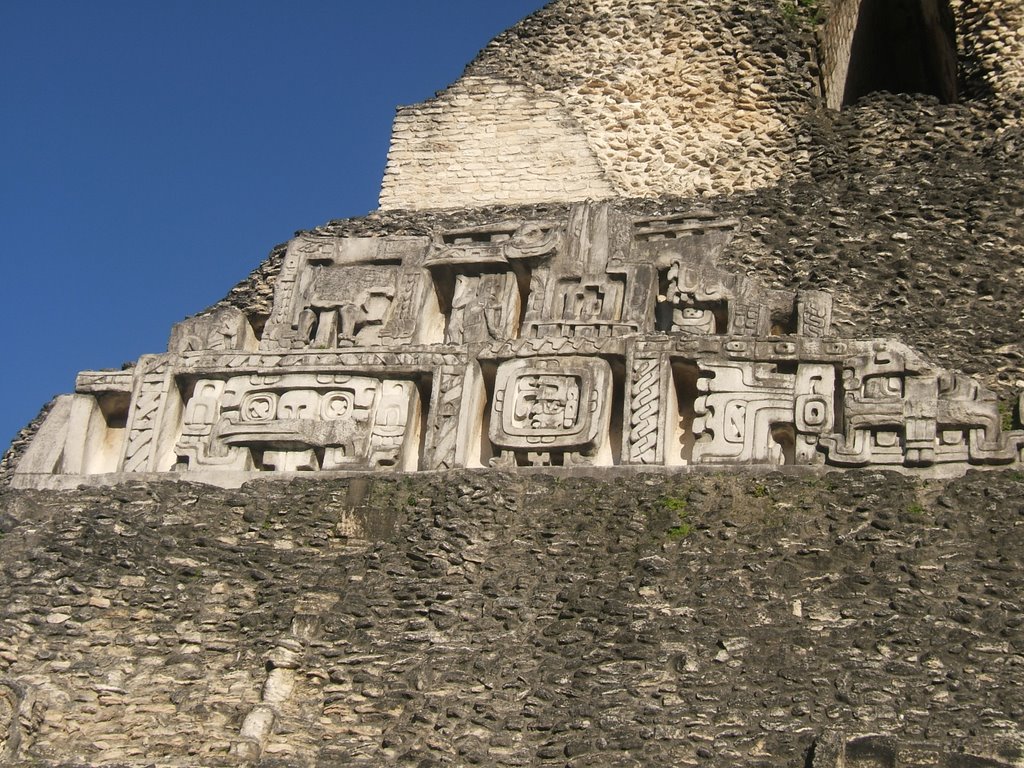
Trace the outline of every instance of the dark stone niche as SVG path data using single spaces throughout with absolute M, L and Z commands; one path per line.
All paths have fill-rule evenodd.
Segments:
M 955 22 L 948 0 L 863 0 L 853 41 L 843 103 L 845 107 L 871 92 L 920 93 L 934 95 L 946 103 L 956 102 L 958 93 Z

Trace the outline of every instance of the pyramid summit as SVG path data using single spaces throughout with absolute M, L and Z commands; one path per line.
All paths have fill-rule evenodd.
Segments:
M 170 329 L 168 347 L 118 371 L 86 371 L 20 435 L 5 458 L 0 542 L 10 605 L 0 632 L 5 757 L 34 764 L 145 765 L 603 765 L 1024 766 L 1021 609 L 1022 361 L 1024 7 L 1014 0 L 690 0 L 556 0 L 489 43 L 455 83 L 425 102 L 397 109 L 378 211 L 299 233 L 212 307 Z

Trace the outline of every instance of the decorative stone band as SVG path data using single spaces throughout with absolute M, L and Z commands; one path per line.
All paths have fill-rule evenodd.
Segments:
M 632 220 L 608 204 L 575 205 L 560 219 L 503 222 L 417 237 L 345 238 L 300 235 L 287 249 L 271 314 L 262 325 L 233 308 L 186 320 L 173 329 L 167 354 L 145 356 L 129 371 L 82 373 L 73 395 L 60 397 L 16 468 L 14 483 L 21 486 L 69 485 L 87 477 L 112 479 L 164 472 L 229 485 L 261 473 L 444 470 L 463 467 L 809 465 L 894 467 L 909 472 L 955 474 L 973 466 L 1019 464 L 1024 440 L 992 395 L 966 376 L 938 370 L 898 341 L 840 339 L 831 335 L 832 299 L 825 292 L 768 290 L 752 277 L 721 270 L 714 260 L 727 247 L 737 222 L 696 214 Z
M 831 731 L 823 734 L 815 740 L 808 763 L 813 768 L 897 768 L 901 766 L 934 766 L 952 768 L 1007 768 L 1018 764 L 1019 747 L 1009 739 L 1005 741 L 974 739 L 954 751 L 932 743 L 909 743 L 897 737 L 883 734 L 851 735 Z
M 478 347 L 474 356 L 423 349 L 401 353 L 365 350 L 290 355 L 202 353 L 148 357 L 130 374 L 80 376 L 80 392 L 57 404 L 17 469 L 16 486 L 53 485 L 46 478 L 170 472 L 231 484 L 254 474 L 346 470 L 431 470 L 490 466 L 593 466 L 779 465 L 886 466 L 908 471 L 954 474 L 968 467 L 1020 463 L 1024 432 L 1005 429 L 995 398 L 966 377 L 933 369 L 900 342 L 873 340 L 676 338 L 660 336 L 622 340 L 518 340 Z

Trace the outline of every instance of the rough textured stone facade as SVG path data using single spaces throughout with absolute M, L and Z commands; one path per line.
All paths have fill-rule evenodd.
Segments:
M 1024 86 L 1024 7 L 1013 0 L 950 0 L 957 19 L 958 44 L 960 48 L 964 79 L 970 95 L 1001 100 L 1019 99 L 1021 90 Z
M 861 0 L 797 4 L 792 0 L 759 0 L 755 2 L 680 2 L 653 0 L 631 3 L 625 21 L 619 0 L 558 0 L 494 40 L 471 64 L 463 78 L 437 99 L 400 110 L 381 194 L 381 208 L 438 208 L 542 201 L 594 197 L 565 188 L 563 176 L 544 166 L 527 167 L 528 157 L 502 158 L 503 142 L 494 134 L 462 136 L 462 125 L 488 124 L 499 116 L 506 92 L 532 104 L 528 112 L 566 109 L 579 128 L 564 136 L 563 156 L 573 156 L 584 141 L 597 159 L 599 174 L 588 156 L 580 165 L 581 181 L 603 182 L 619 196 L 724 195 L 764 188 L 808 171 L 807 120 L 822 100 L 832 109 L 841 106 Z M 1015 0 L 951 3 L 959 48 L 959 73 L 968 96 L 1019 100 L 1024 68 L 1024 12 Z M 522 126 L 521 142 L 529 137 L 548 148 L 557 139 L 546 123 Z M 478 152 L 501 159 L 470 179 L 455 172 L 477 162 Z M 489 87 L 494 95 L 490 102 L 460 98 L 466 89 L 478 94 Z M 439 103 L 450 107 L 444 119 L 435 118 Z M 502 183 L 516 187 L 513 196 L 503 195 Z
M 941 763 L 964 766 L 1021 765 L 1024 711 L 1020 536 L 1024 520 L 1021 473 L 978 473 L 947 484 L 922 484 L 888 473 L 844 473 L 804 479 L 790 475 L 650 475 L 612 480 L 480 472 L 444 476 L 252 485 L 234 492 L 183 483 L 134 484 L 111 490 L 2 493 L 0 667 L 24 689 L 16 725 L 23 755 L 95 765 L 234 765 L 260 754 L 259 766 L 366 765 L 694 765 L 803 766 L 814 741 L 831 733 L 886 733 L 898 744 L 928 743 L 997 761 Z
M 441 207 L 459 201 L 466 205 L 487 205 L 499 200 L 509 204 L 611 197 L 614 193 L 580 125 L 558 99 L 547 99 L 526 85 L 484 76 L 465 78 L 435 99 L 415 109 L 401 110 L 396 118 L 388 164 L 388 179 L 410 177 L 421 180 L 422 187 L 385 182 L 386 206 L 402 209 L 424 207 Z
M 798 115 L 811 107 L 815 85 L 805 40 L 792 34 L 774 2 L 729 4 L 725 11 L 716 3 L 667 2 L 663 0 L 633 4 L 626 20 L 616 0 L 588 0 L 584 2 L 555 2 L 498 38 L 467 68 L 466 81 L 486 76 L 487 82 L 520 89 L 539 103 L 555 103 L 570 112 L 601 168 L 601 180 L 618 196 L 725 193 L 762 187 L 779 180 L 786 166 L 804 159 L 796 140 Z M 510 202 L 500 194 L 487 198 L 470 184 L 465 192 L 440 196 L 431 170 L 442 163 L 460 168 L 471 158 L 462 156 L 461 124 L 481 119 L 473 103 L 455 111 L 447 121 L 433 124 L 429 141 L 421 134 L 410 136 L 405 127 L 416 115 L 421 126 L 434 102 L 400 111 L 381 195 L 381 208 L 435 208 Z M 560 189 L 562 175 L 535 168 L 536 180 L 547 185 L 540 193 L 518 192 L 516 202 L 549 201 Z M 502 155 L 502 143 L 494 139 L 485 154 Z M 526 169 L 516 166 L 510 181 L 516 181 Z M 474 152 L 481 147 L 471 140 L 464 146 Z
M 581 766 L 720 765 L 869 768 L 926 765 L 986 768 L 1024 765 L 1023 489 L 1019 469 L 1006 469 L 938 481 L 876 471 L 708 472 L 634 468 L 488 470 L 264 481 L 229 490 L 137 474 L 135 483 L 73 490 L 0 490 L 0 758 L 5 764 L 114 766 L 543 765 Z M 670 216 L 737 223 L 732 242 L 717 255 L 721 270 L 759 282 L 768 295 L 830 292 L 836 339 L 900 338 L 937 365 L 969 375 L 998 394 L 999 428 L 1020 426 L 1016 402 L 1024 383 L 1024 277 L 1021 4 L 1015 0 L 954 0 L 960 91 L 955 103 L 916 93 L 872 93 L 837 112 L 823 107 L 843 77 L 826 78 L 825 62 L 851 56 L 856 2 L 817 3 L 771 2 L 678 3 L 558 1 L 498 38 L 439 100 L 400 112 L 380 211 L 299 234 L 300 241 L 432 239 L 439 232 L 478 232 L 501 221 L 568 221 L 574 190 L 611 188 L 616 212 L 633 222 Z M 275 295 L 289 278 L 289 247 L 281 246 L 216 307 L 178 327 L 171 344 L 187 354 L 195 339 L 246 346 L 273 327 Z M 469 162 L 449 128 L 451 115 L 473 113 L 474 141 L 487 141 L 501 105 L 489 113 L 481 96 L 500 84 L 528 117 L 509 141 L 545 165 L 574 157 L 574 179 L 509 155 L 459 177 Z M 86 376 L 80 396 L 110 395 L 97 413 L 116 410 L 127 381 L 143 389 L 163 375 L 148 357 L 134 370 Z M 311 300 L 316 322 L 289 317 L 308 337 L 377 333 L 367 295 L 362 326 L 335 306 Z M 57 402 L 21 433 L 0 466 L 5 486 Z M 417 168 L 450 175 L 454 197 L 433 197 Z M 207 437 L 196 418 L 186 447 L 197 458 Z M 740 132 L 730 114 L 764 116 Z M 109 462 L 114 453 L 98 451 L 71 460 Z M 147 465 L 143 449 L 114 457 Z M 298 293 L 316 298 L 315 279 Z

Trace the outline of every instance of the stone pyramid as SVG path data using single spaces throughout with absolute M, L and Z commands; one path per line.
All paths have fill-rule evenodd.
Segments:
M 14 471 L 17 486 L 62 487 L 90 479 L 173 472 L 234 486 L 261 472 L 420 470 L 497 466 L 883 465 L 935 476 L 1020 462 L 1024 436 L 984 382 L 936 366 L 912 348 L 917 339 L 843 333 L 833 322 L 832 282 L 879 278 L 896 267 L 889 299 L 910 309 L 943 289 L 926 287 L 930 262 L 939 269 L 963 243 L 927 243 L 925 265 L 910 253 L 918 240 L 939 235 L 953 213 L 929 205 L 924 157 L 905 169 L 883 160 L 887 152 L 934 152 L 954 134 L 926 112 L 952 114 L 966 121 L 1005 112 L 1002 126 L 985 134 L 993 152 L 1010 149 L 1020 119 L 997 97 L 961 108 L 938 106 L 984 88 L 968 79 L 987 65 L 983 85 L 1009 99 L 1020 90 L 1018 38 L 995 65 L 972 47 L 984 15 L 935 3 L 838 3 L 828 12 L 799 4 L 556 2 L 492 42 L 454 85 L 428 102 L 398 110 L 378 215 L 301 234 L 256 278 L 268 300 L 255 308 L 237 293 L 230 303 L 175 327 L 167 353 L 146 357 L 128 372 L 82 372 L 75 394 L 58 399 Z M 905 106 L 930 127 L 907 147 L 842 126 L 829 108 L 868 94 L 857 115 L 900 101 L 871 95 L 893 86 L 934 95 Z M 799 196 L 819 174 L 829 206 L 813 217 L 816 242 L 780 247 L 784 269 L 764 269 L 755 246 L 786 224 L 755 214 L 767 196 L 784 220 L 793 218 L 778 196 Z M 864 221 L 863 205 L 898 205 L 899 185 L 884 174 L 910 173 L 919 205 Z M 988 274 L 960 299 L 965 304 L 1004 293 L 997 275 Z M 979 243 L 981 249 L 1020 248 L 1010 231 Z M 1000 306 L 992 314 L 1014 355 L 1012 324 Z M 851 326 L 850 295 L 836 315 Z M 728 269 L 718 261 L 740 258 L 747 269 Z M 866 163 L 837 175 L 829 165 Z M 896 56 L 886 36 L 906 39 Z M 817 20 L 817 53 L 807 46 Z M 957 39 L 966 59 L 959 79 Z
M 35 765 L 607 765 L 1024 766 L 1021 609 L 1022 363 L 1024 6 L 1013 0 L 557 0 L 490 42 L 456 82 L 430 101 L 398 109 L 377 212 L 299 233 L 212 308 L 173 327 L 167 349 L 121 371 L 87 371 L 18 438 L 3 461 L 0 527 L 9 608 L 0 627 L 0 722 L 5 760 Z

